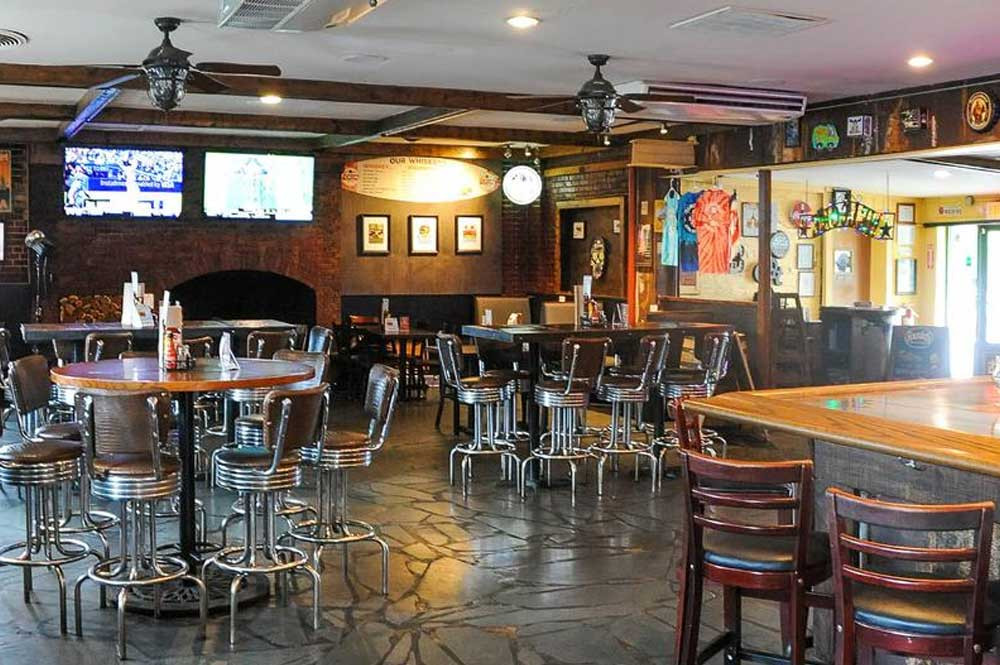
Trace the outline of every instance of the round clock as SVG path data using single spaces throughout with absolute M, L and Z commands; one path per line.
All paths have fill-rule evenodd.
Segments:
M 993 128 L 1000 116 L 1000 110 L 998 110 L 998 99 L 990 92 L 981 90 L 970 95 L 967 101 L 964 114 L 968 126 L 974 131 L 981 133 L 986 132 Z
M 540 196 L 542 191 L 542 179 L 539 173 L 532 167 L 525 165 L 519 165 L 508 170 L 503 179 L 502 188 L 504 195 L 512 202 L 517 205 L 528 205 L 535 202 Z
M 779 259 L 784 258 L 788 253 L 790 249 L 790 240 L 787 234 L 783 231 L 778 230 L 772 234 L 770 240 L 770 250 L 773 257 Z

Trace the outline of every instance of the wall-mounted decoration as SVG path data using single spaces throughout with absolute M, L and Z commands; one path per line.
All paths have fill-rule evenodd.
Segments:
M 735 201 L 735 193 L 720 189 L 709 189 L 702 193 L 691 214 L 691 222 L 697 233 L 698 239 L 699 272 L 711 274 L 728 274 L 732 248 L 740 236 L 740 223 L 734 207 Z
M 902 224 L 896 227 L 896 235 L 897 245 L 901 248 L 912 248 L 915 244 L 916 226 L 912 224 Z
M 798 272 L 798 278 L 797 291 L 800 297 L 816 297 L 815 276 L 815 272 Z
M 389 255 L 391 250 L 390 215 L 370 215 L 364 214 L 357 217 L 357 255 L 362 256 L 382 256 Z
M 840 138 L 839 133 L 835 125 L 827 123 L 817 125 L 812 129 L 811 138 L 811 145 L 814 150 L 821 151 L 832 151 L 839 147 L 840 143 Z
M 483 254 L 483 215 L 458 215 L 455 219 L 455 231 L 456 235 L 455 242 L 456 254 Z
M 699 268 L 698 236 L 693 224 L 691 215 L 697 202 L 703 192 L 689 192 L 681 195 L 678 204 L 679 265 L 681 272 L 697 273 Z
M 790 249 L 790 240 L 788 236 L 784 231 L 779 230 L 772 233 L 769 242 L 771 254 L 775 258 L 780 260 L 786 256 Z
M 512 168 L 505 173 L 503 180 L 503 192 L 507 199 L 517 205 L 529 205 L 535 202 L 540 197 L 543 185 L 541 175 L 532 167 L 525 165 L 520 165 Z
M 598 238 L 593 241 L 590 250 L 590 258 L 591 274 L 595 280 L 601 279 L 605 275 L 608 247 L 608 242 L 602 238 Z
M 679 289 L 682 294 L 687 295 L 696 295 L 699 293 L 698 288 L 698 272 L 693 272 L 681 271 L 679 274 Z
M 801 119 L 797 118 L 785 122 L 784 127 L 785 142 L 784 144 L 786 148 L 796 148 L 801 146 Z
M 0 214 L 8 213 L 12 211 L 12 160 L 11 151 L 0 151 Z
M 636 248 L 636 267 L 651 267 L 653 264 L 653 228 L 651 223 L 640 223 L 638 230 Z
M 846 135 L 850 138 L 860 138 L 870 136 L 872 132 L 872 115 L 858 115 L 847 117 L 847 124 Z
M 741 233 L 744 238 L 754 238 L 759 237 L 759 212 L 757 203 L 747 202 L 741 203 Z
M 812 210 L 808 203 L 800 200 L 795 202 L 791 208 L 791 212 L 789 216 L 792 226 L 798 229 L 801 229 L 803 225 L 802 220 L 803 215 L 808 215 L 812 213 Z
M 926 108 L 919 107 L 915 108 L 904 109 L 900 113 L 900 120 L 904 133 L 915 133 L 923 131 L 927 128 L 929 113 Z
M 612 229 L 614 234 L 620 234 L 622 230 L 622 221 L 619 219 L 613 219 L 612 224 Z
M 852 250 L 842 249 L 836 249 L 834 252 L 834 274 L 839 276 L 842 275 L 848 275 L 853 273 L 853 254 Z
M 494 172 L 470 162 L 442 158 L 410 156 L 391 156 L 346 162 L 340 181 L 344 190 L 372 197 L 398 201 L 424 203 L 439 203 L 475 199 L 492 193 L 500 187 L 500 179 Z
M 914 258 L 898 258 L 895 262 L 896 295 L 914 295 L 917 291 L 917 260 Z
M 815 265 L 814 254 L 814 245 L 810 243 L 798 243 L 796 246 L 796 268 L 800 271 L 812 271 Z
M 852 200 L 852 193 L 850 189 L 834 188 L 831 195 L 831 201 L 837 211 L 843 215 L 848 213 Z
M 861 234 L 877 240 L 892 240 L 894 216 L 890 213 L 881 213 L 855 200 L 851 202 L 846 212 L 842 211 L 834 201 L 815 214 L 800 216 L 799 238 L 817 238 L 832 230 L 842 228 L 852 228 Z
M 410 255 L 425 255 L 430 256 L 438 254 L 438 216 L 424 216 L 410 215 L 408 221 L 408 242 Z
M 741 274 L 745 271 L 746 261 L 745 263 L 746 248 L 743 244 L 737 245 L 737 247 L 730 261 L 729 273 L 736 275 Z
M 938 207 L 938 215 L 946 217 L 953 217 L 962 216 L 964 213 L 964 209 L 962 205 L 953 204 L 949 205 L 942 205 Z M 988 212 L 984 216 L 989 219 L 995 219 L 995 217 L 990 216 Z
M 586 221 L 582 220 L 574 221 L 572 225 L 572 238 L 576 240 L 581 240 L 585 239 L 586 235 Z
M 992 92 L 985 90 L 980 90 L 971 94 L 967 100 L 964 112 L 965 120 L 971 130 L 980 133 L 985 133 L 992 129 L 1000 116 L 1000 105 L 997 98 Z
M 915 214 L 916 206 L 912 203 L 897 203 L 896 220 L 899 224 L 915 224 Z
M 781 286 L 783 282 L 783 270 L 777 260 L 772 258 L 770 265 L 770 275 L 772 286 Z M 754 265 L 752 272 L 752 277 L 755 283 L 760 283 L 760 263 Z

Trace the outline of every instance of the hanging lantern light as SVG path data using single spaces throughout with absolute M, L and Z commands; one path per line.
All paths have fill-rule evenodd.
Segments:
M 619 97 L 613 85 L 603 77 L 600 68 L 608 62 L 610 56 L 604 55 L 591 55 L 588 59 L 596 68 L 594 76 L 583 85 L 577 94 L 577 104 L 588 131 L 599 134 L 608 133 L 614 125 L 615 117 L 618 109 Z

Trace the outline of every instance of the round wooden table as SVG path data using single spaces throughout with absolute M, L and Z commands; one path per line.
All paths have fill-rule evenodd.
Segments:
M 179 405 L 178 432 L 181 473 L 179 554 L 199 569 L 195 527 L 195 480 L 194 397 L 196 393 L 218 391 L 237 388 L 261 388 L 284 385 L 313 378 L 315 370 L 304 364 L 273 360 L 239 359 L 239 370 L 224 370 L 217 359 L 199 359 L 194 370 L 168 371 L 159 369 L 157 358 L 136 358 L 120 360 L 107 360 L 91 363 L 77 363 L 55 368 L 51 372 L 53 383 L 93 393 L 130 392 L 163 390 L 171 392 Z

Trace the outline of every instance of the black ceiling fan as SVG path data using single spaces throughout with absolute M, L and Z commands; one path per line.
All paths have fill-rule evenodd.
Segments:
M 256 65 L 220 62 L 204 62 L 192 64 L 189 59 L 192 53 L 175 47 L 170 40 L 170 33 L 177 29 L 183 21 L 173 17 L 160 17 L 153 20 L 156 26 L 163 34 L 163 41 L 147 55 L 141 64 L 127 65 L 103 65 L 107 67 L 120 68 L 132 71 L 97 86 L 98 90 L 114 88 L 143 76 L 148 84 L 149 96 L 154 106 L 165 111 L 175 108 L 183 97 L 188 86 L 200 92 L 217 93 L 226 90 L 229 86 L 208 74 L 227 74 L 281 77 L 280 67 L 273 65 Z

